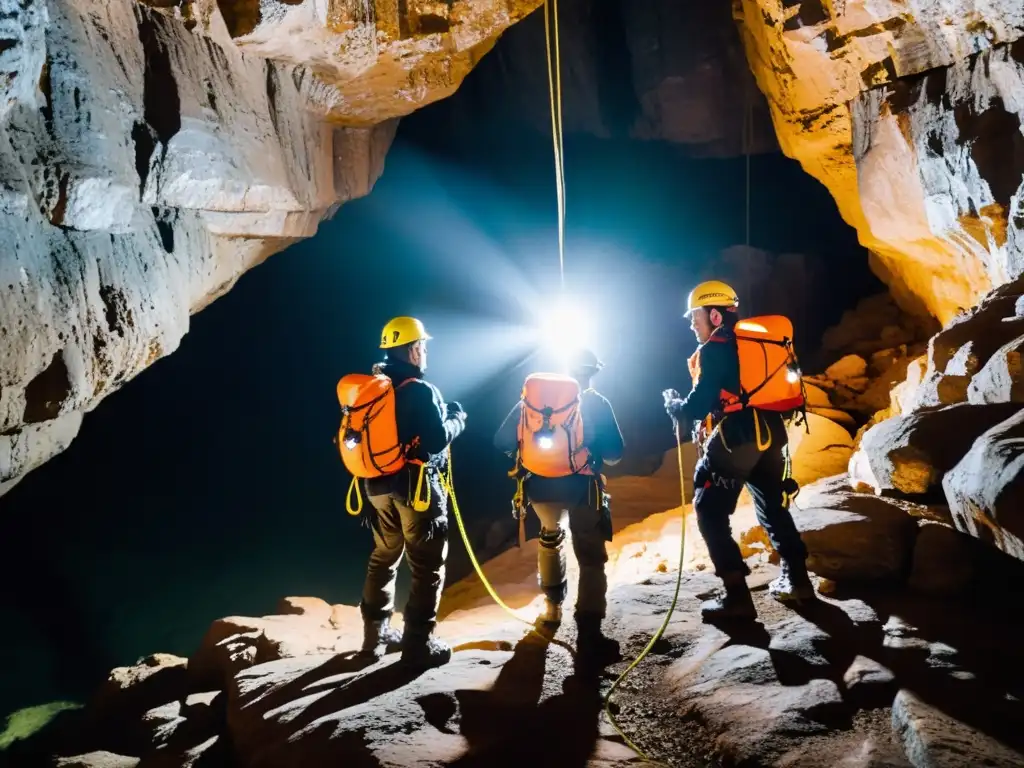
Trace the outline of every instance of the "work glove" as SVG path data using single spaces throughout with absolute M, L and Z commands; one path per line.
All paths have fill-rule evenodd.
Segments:
M 665 410 L 672 418 L 677 419 L 681 416 L 682 412 L 683 401 L 678 391 L 671 389 L 667 389 L 662 392 Z

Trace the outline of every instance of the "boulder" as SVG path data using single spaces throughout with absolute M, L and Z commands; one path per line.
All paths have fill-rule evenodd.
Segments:
M 362 645 L 362 621 L 358 607 L 341 605 L 330 606 L 320 600 L 309 598 L 287 598 L 278 605 L 285 614 L 260 617 L 229 617 L 215 621 L 208 630 L 196 652 L 189 661 L 189 691 L 196 692 L 224 689 L 235 674 L 251 666 L 275 660 L 329 652 L 337 653 L 354 652 Z M 401 615 L 396 613 L 392 624 L 401 628 Z
M 897 686 L 894 673 L 876 660 L 859 655 L 853 659 L 843 676 L 843 680 L 847 696 L 853 701 L 864 707 L 875 707 L 888 706 L 892 702 L 897 690 Z
M 971 407 L 1017 409 L 1007 419 L 984 432 L 958 464 L 949 471 L 941 481 L 957 529 L 973 536 L 1019 559 L 1024 560 L 1024 410 L 1015 405 L 1003 406 L 988 405 Z
M 894 701 L 892 711 L 892 727 L 914 768 L 961 768 L 965 766 L 985 766 L 989 768 L 1020 768 L 1024 763 L 1024 755 L 1013 750 L 991 737 L 959 721 L 924 701 L 911 691 L 901 690 Z
M 855 429 L 857 422 L 847 411 L 830 408 L 814 407 L 808 407 L 808 413 L 816 415 L 840 425 L 848 429 Z
M 802 486 L 820 479 L 845 472 L 853 449 L 853 441 L 848 431 L 834 421 L 814 413 L 807 413 L 807 429 L 802 426 L 792 426 L 788 432 L 793 476 Z
M 90 745 L 115 753 L 131 755 L 139 755 L 149 742 L 150 731 L 141 724 L 146 711 L 182 698 L 186 695 L 188 680 L 188 663 L 186 659 L 169 654 L 154 654 L 143 659 L 134 666 L 114 668 L 92 698 L 85 711 L 85 716 Z
M 952 596 L 965 594 L 970 590 L 975 573 L 974 564 L 976 542 L 966 535 L 943 525 L 927 521 L 921 523 L 915 543 L 908 586 L 917 591 L 930 594 Z
M 1024 402 L 1024 368 L 1021 357 L 1024 350 L 1024 336 L 1020 336 L 999 348 L 989 359 L 979 373 L 972 378 L 967 391 L 968 402 L 979 404 L 986 403 Z
M 938 489 L 944 475 L 966 454 L 977 437 L 1018 410 L 1018 406 L 1011 404 L 976 405 L 962 403 L 935 410 L 922 411 L 889 419 L 873 426 L 864 433 L 859 448 L 851 460 L 849 472 L 853 480 L 870 486 L 877 493 L 925 494 Z
M 853 492 L 847 484 L 847 478 L 840 476 L 821 481 L 805 487 L 797 498 L 797 505 L 791 509 L 794 520 L 808 549 L 808 568 L 819 576 L 842 582 L 859 581 L 894 581 L 902 579 L 910 565 L 917 528 L 915 521 L 907 514 L 906 503 Z
M 917 400 L 917 392 L 923 380 L 927 366 L 927 355 L 920 355 L 908 363 L 904 379 L 892 388 L 890 394 L 889 408 L 892 416 L 909 413 L 913 408 Z
M 845 356 L 838 361 L 827 368 L 824 374 L 830 379 L 837 382 L 846 382 L 864 377 L 867 372 L 867 362 L 860 356 L 851 354 Z
M 1024 279 L 991 293 L 976 309 L 955 319 L 929 342 L 928 365 L 923 381 L 918 389 L 914 404 L 916 408 L 944 405 L 967 401 L 971 380 L 982 370 L 989 360 L 1007 346 L 1024 336 L 1024 318 L 1015 317 L 1015 301 L 1024 287 Z
M 224 730 L 226 695 L 223 691 L 189 694 L 185 699 L 173 701 L 149 711 L 142 717 L 142 724 L 148 733 L 147 743 L 152 751 L 143 762 L 141 768 L 156 768 L 161 765 L 186 767 L 191 766 L 202 760 L 210 761 L 225 746 L 219 736 Z
M 811 383 L 805 381 L 805 394 L 807 409 L 818 408 L 830 409 L 832 406 L 829 396 L 825 390 Z

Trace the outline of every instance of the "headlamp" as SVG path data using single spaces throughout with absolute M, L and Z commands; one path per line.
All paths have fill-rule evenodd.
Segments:
M 534 440 L 538 448 L 543 451 L 551 450 L 555 444 L 554 429 L 550 426 L 544 426 L 537 430 L 534 435 Z
M 346 430 L 344 438 L 344 445 L 349 450 L 353 450 L 361 441 L 361 435 L 355 430 L 350 428 Z
M 787 364 L 787 369 L 786 380 L 790 383 L 796 383 L 800 380 L 802 373 L 797 362 L 796 361 L 792 361 Z

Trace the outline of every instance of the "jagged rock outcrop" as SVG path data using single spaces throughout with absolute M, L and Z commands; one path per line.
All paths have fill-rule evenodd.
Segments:
M 782 150 L 830 189 L 846 221 L 857 228 L 862 243 L 874 252 L 874 267 L 905 306 L 932 313 L 943 322 L 976 303 L 989 288 L 1017 276 L 1024 268 L 1024 216 L 1020 191 L 1024 168 L 1024 42 L 1024 7 L 1016 0 L 960 3 L 954 8 L 928 0 L 871 3 L 779 2 L 774 0 L 740 0 L 736 5 L 748 57 L 761 90 L 767 95 Z
M 1015 352 L 1024 331 L 1018 311 L 1024 280 L 1018 279 L 993 290 L 976 307 L 953 318 L 929 342 L 927 355 L 909 364 L 905 381 L 893 388 L 890 408 L 875 415 L 880 418 L 858 435 L 858 449 L 850 459 L 849 470 L 853 482 L 883 494 L 903 494 L 934 501 L 942 490 L 950 512 L 938 520 L 1022 560 L 1021 527 L 1016 515 L 1021 487 L 1015 435 L 1019 432 L 1021 372 Z
M 504 29 L 538 5 L 539 0 L 494 3 L 288 2 L 248 0 L 156 2 L 65 0 L 1 1 L 0 84 L 0 364 L 0 492 L 71 443 L 86 412 L 142 370 L 177 347 L 193 314 L 230 289 L 241 274 L 291 243 L 315 233 L 319 222 L 345 201 L 367 194 L 380 174 L 399 116 L 451 93 Z
M 957 528 L 970 534 L 1019 559 L 1024 560 L 1024 409 L 982 434 L 958 464 L 943 477 L 942 484 Z

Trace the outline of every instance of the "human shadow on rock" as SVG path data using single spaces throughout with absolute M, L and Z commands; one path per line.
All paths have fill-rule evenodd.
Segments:
M 297 701 L 307 699 L 319 693 L 325 694 L 303 706 L 301 712 L 288 719 L 288 730 L 295 732 L 318 719 L 344 710 L 406 686 L 423 673 L 423 669 L 400 663 L 388 658 L 371 668 L 368 660 L 356 655 L 338 655 L 272 691 L 259 701 L 258 708 L 265 712 L 287 707 Z
M 829 635 L 822 650 L 829 660 L 830 676 L 848 697 L 843 675 L 856 656 L 864 656 L 891 670 L 895 678 L 891 693 L 901 687 L 916 693 L 922 700 L 963 723 L 1015 749 L 1024 751 L 1024 702 L 1024 663 L 1017 649 L 1024 624 L 1017 615 L 1000 620 L 978 611 L 976 606 L 947 600 L 929 599 L 912 593 L 857 594 L 881 619 L 877 624 L 858 624 L 839 606 L 821 600 L 794 607 L 795 611 Z M 882 625 L 895 615 L 908 628 L 886 633 Z M 947 649 L 950 653 L 936 656 L 934 652 Z
M 462 768 L 500 764 L 557 766 L 564 768 L 587 765 L 599 738 L 599 721 L 602 704 L 598 675 L 575 670 L 564 678 L 560 692 L 541 701 L 547 668 L 571 670 L 573 658 L 555 645 L 544 642 L 531 633 L 518 642 L 512 657 L 503 667 L 493 686 L 487 691 L 461 690 L 455 691 L 460 713 L 460 731 L 468 743 L 467 754 L 450 764 Z

